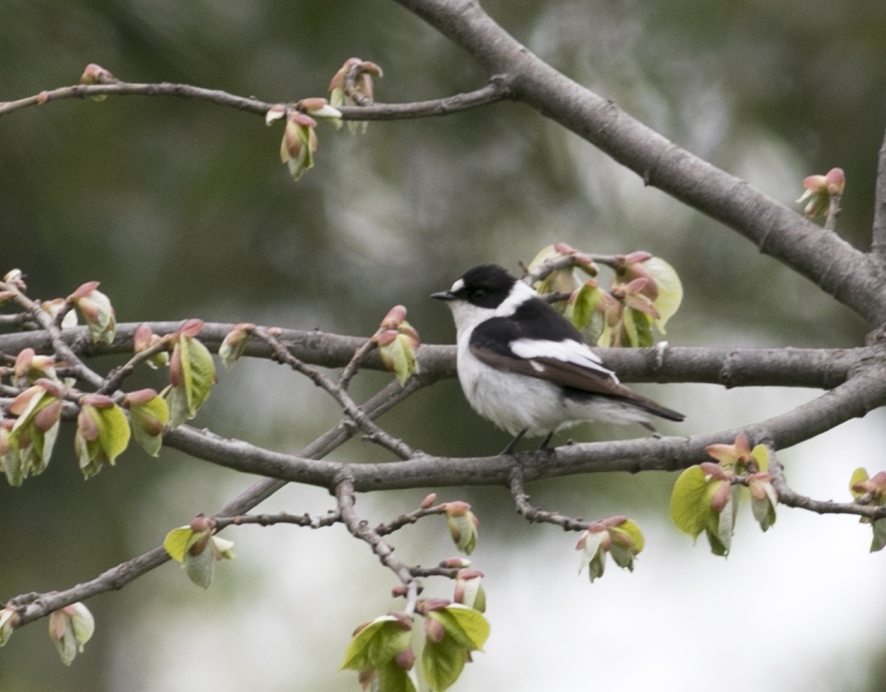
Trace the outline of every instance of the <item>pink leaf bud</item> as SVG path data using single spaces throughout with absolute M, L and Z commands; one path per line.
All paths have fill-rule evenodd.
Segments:
M 423 624 L 425 634 L 428 640 L 435 643 L 441 642 L 445 636 L 445 630 L 442 624 L 437 620 L 432 618 L 426 617 Z
M 109 71 L 94 63 L 90 63 L 85 69 L 80 78 L 80 83 L 86 85 L 113 83 L 117 81 Z
M 731 483 L 724 481 L 714 481 L 719 484 L 713 495 L 711 502 L 711 508 L 715 513 L 720 514 L 725 508 L 731 497 Z
M 266 125 L 270 126 L 275 120 L 282 119 L 286 114 L 288 109 L 285 104 L 276 104 L 267 111 L 265 117 Z
M 415 661 L 415 654 L 411 644 L 408 647 L 396 655 L 393 660 L 400 668 L 407 671 L 413 668 Z
M 155 389 L 147 388 L 128 393 L 124 398 L 123 405 L 128 408 L 135 406 L 143 406 L 153 399 L 158 395 Z
M 470 567 L 471 561 L 466 558 L 454 557 L 452 558 L 447 558 L 439 563 L 440 567 L 451 569 L 458 569 Z

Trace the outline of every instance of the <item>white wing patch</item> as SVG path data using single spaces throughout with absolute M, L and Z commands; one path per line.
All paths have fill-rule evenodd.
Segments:
M 515 340 L 510 345 L 511 351 L 518 357 L 529 360 L 542 357 L 551 358 L 583 367 L 611 377 L 615 382 L 619 382 L 614 373 L 603 365 L 599 357 L 590 350 L 586 345 L 570 339 L 557 342 L 548 340 L 524 339 Z M 532 366 L 540 371 L 539 365 L 532 361 Z

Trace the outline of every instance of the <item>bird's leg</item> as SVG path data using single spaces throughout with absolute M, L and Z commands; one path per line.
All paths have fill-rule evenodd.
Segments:
M 513 450 L 516 445 L 523 437 L 526 433 L 528 429 L 522 429 L 515 437 L 504 449 L 501 453 L 501 455 L 508 455 L 512 454 Z
M 544 439 L 538 449 L 540 451 L 549 450 L 548 445 L 554 435 L 554 431 L 551 431 Z

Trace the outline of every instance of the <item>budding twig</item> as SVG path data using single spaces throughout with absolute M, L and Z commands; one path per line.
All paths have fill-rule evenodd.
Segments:
M 788 485 L 785 478 L 783 468 L 777 459 L 774 451 L 770 446 L 768 450 L 769 456 L 769 472 L 772 477 L 772 484 L 778 495 L 779 503 L 791 507 L 803 509 L 821 514 L 849 514 L 874 519 L 886 518 L 886 506 L 878 506 L 862 504 L 857 502 L 849 503 L 842 503 L 816 500 L 793 491 Z
M 445 504 L 440 504 L 427 508 L 421 508 L 412 512 L 401 515 L 394 520 L 386 524 L 381 524 L 376 527 L 375 532 L 381 536 L 391 534 L 407 525 L 414 524 L 423 517 L 427 516 L 445 514 L 446 510 Z
M 265 329 L 261 328 L 255 330 L 255 335 L 266 342 L 272 349 L 275 359 L 289 366 L 294 370 L 306 376 L 335 399 L 342 407 L 347 415 L 361 428 L 368 433 L 368 439 L 388 449 L 403 459 L 409 459 L 415 455 L 415 451 L 401 440 L 390 435 L 377 426 L 354 401 L 341 386 L 337 385 L 315 368 L 306 364 L 287 350 L 279 340 Z
M 346 392 L 351 379 L 355 376 L 367 354 L 375 348 L 377 344 L 374 340 L 368 339 L 355 351 L 353 356 L 341 373 L 339 379 L 339 387 Z
M 105 379 L 104 383 L 97 391 L 97 393 L 106 394 L 110 394 L 118 389 L 126 378 L 133 374 L 136 367 L 162 352 L 169 349 L 169 343 L 161 339 L 161 340 L 144 350 L 137 353 L 125 364 L 116 368 L 109 373 Z
M 342 521 L 341 512 L 337 510 L 330 510 L 325 515 L 318 517 L 313 517 L 307 513 L 299 515 L 282 512 L 275 514 L 261 514 L 255 515 L 245 514 L 227 517 L 221 516 L 213 516 L 217 531 L 231 525 L 240 526 L 238 525 L 256 524 L 262 526 L 271 526 L 277 524 L 292 524 L 303 527 L 308 527 L 314 529 L 331 526 Z
M 509 485 L 518 513 L 531 523 L 549 523 L 560 526 L 567 531 L 583 531 L 588 529 L 593 523 L 558 513 L 539 509 L 529 503 L 529 497 L 525 492 L 523 484 L 523 473 L 521 467 L 515 463 L 511 471 Z
M 393 550 L 374 529 L 370 528 L 366 520 L 361 520 L 354 509 L 356 498 L 353 482 L 353 478 L 348 469 L 343 469 L 337 478 L 335 493 L 341 518 L 348 530 L 354 537 L 367 543 L 383 564 L 394 572 L 403 585 L 407 587 L 407 605 L 406 612 L 411 614 L 414 610 L 417 599 L 419 584 L 408 566 L 396 559 L 393 555 Z
M 73 349 L 62 336 L 60 327 L 56 325 L 52 316 L 37 303 L 24 294 L 14 282 L 0 282 L 0 291 L 10 291 L 15 295 L 15 299 L 48 334 L 57 358 L 65 362 L 72 373 L 78 378 L 97 388 L 102 386 L 104 379 L 84 363 Z
M 114 83 L 86 85 L 81 84 L 47 90 L 25 98 L 0 104 L 0 116 L 28 107 L 48 104 L 52 101 L 114 95 L 168 96 L 207 101 L 237 110 L 263 116 L 276 104 L 249 97 L 238 96 L 221 90 L 206 89 L 187 84 L 161 83 L 130 83 L 119 81 Z M 343 120 L 381 121 L 441 116 L 490 104 L 509 98 L 509 92 L 501 81 L 493 79 L 487 84 L 476 90 L 439 99 L 401 104 L 376 104 L 365 106 L 339 107 Z

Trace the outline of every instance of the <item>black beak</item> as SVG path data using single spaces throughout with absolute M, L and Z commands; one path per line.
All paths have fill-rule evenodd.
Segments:
M 432 293 L 429 297 L 440 300 L 449 301 L 456 299 L 455 297 L 449 290 L 444 292 L 440 292 Z

